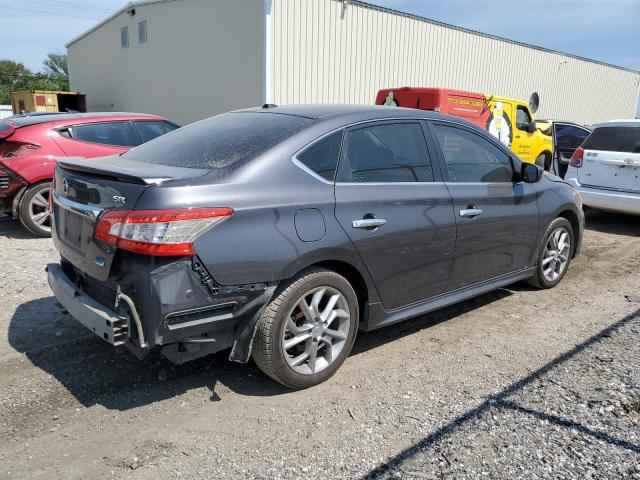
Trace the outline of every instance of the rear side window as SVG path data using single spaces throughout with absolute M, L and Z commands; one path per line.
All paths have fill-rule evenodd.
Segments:
M 166 121 L 134 121 L 133 123 L 142 143 L 147 142 L 176 129 L 178 127 Z
M 450 181 L 458 183 L 478 183 L 511 182 L 513 178 L 513 169 L 509 155 L 487 140 L 469 131 L 459 128 L 436 124 L 437 138 L 442 149 L 446 164 Z
M 432 166 L 421 125 L 417 123 L 398 123 L 371 126 L 351 131 L 347 133 L 344 147 L 343 164 L 340 169 L 339 181 L 350 183 L 374 183 L 419 182 L 432 182 L 434 178 Z
M 583 147 L 587 150 L 594 150 L 620 152 L 633 153 L 640 153 L 640 127 L 599 127 L 594 130 L 584 143 Z
M 72 126 L 73 139 L 105 145 L 129 147 L 136 145 L 137 142 L 134 134 L 127 122 L 103 122 L 99 123 L 78 125 Z
M 334 181 L 342 140 L 343 132 L 339 131 L 328 136 L 318 141 L 296 156 L 297 160 L 310 170 L 326 180 L 330 181 Z
M 314 120 L 297 116 L 269 113 L 240 112 L 236 113 L 227 113 L 194 123 L 157 138 L 155 141 L 143 144 L 127 152 L 123 157 L 138 161 L 162 165 L 204 169 L 222 169 L 233 165 L 237 166 L 256 157 L 297 132 L 313 124 Z
M 565 148 L 574 149 L 581 145 L 585 138 L 589 135 L 590 131 L 570 125 L 557 124 L 556 127 L 556 142 L 558 148 Z

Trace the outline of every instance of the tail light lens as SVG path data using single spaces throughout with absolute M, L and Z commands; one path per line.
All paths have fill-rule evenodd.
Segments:
M 11 158 L 25 156 L 31 154 L 36 150 L 41 147 L 36 144 L 17 142 L 6 141 L 0 144 L 0 157 L 5 158 Z
M 100 217 L 94 236 L 98 239 L 118 248 L 139 253 L 156 256 L 184 256 L 195 255 L 193 248 L 193 243 L 201 234 L 230 217 L 233 213 L 232 208 L 195 208 L 191 209 L 123 211 L 113 211 L 107 212 Z
M 578 168 L 582 167 L 583 161 L 584 152 L 584 148 L 580 145 L 574 152 L 571 158 L 570 165 L 576 168 Z

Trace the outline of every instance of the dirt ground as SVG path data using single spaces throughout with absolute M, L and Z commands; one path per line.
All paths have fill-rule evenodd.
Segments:
M 588 216 L 582 255 L 574 261 L 564 281 L 554 290 L 536 291 L 518 284 L 389 328 L 359 335 L 352 355 L 329 383 L 301 392 L 289 392 L 262 375 L 255 365 L 230 364 L 223 353 L 177 367 L 155 354 L 141 362 L 125 351 L 116 350 L 56 309 L 43 271 L 46 263 L 58 260 L 50 240 L 33 238 L 8 217 L 0 217 L 0 478 L 352 478 L 640 478 L 640 307 L 633 295 L 640 296 L 640 219 L 621 215 L 594 213 Z

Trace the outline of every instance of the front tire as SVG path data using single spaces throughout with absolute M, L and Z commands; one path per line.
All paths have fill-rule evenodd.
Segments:
M 545 171 L 549 171 L 550 165 L 547 164 L 547 155 L 543 153 L 539 155 L 536 159 L 535 164 L 540 167 L 544 169 Z
M 556 218 L 549 226 L 539 250 L 536 262 L 535 270 L 535 274 L 524 282 L 539 289 L 546 289 L 555 287 L 564 277 L 570 265 L 574 247 L 574 234 L 573 229 L 569 221 L 564 218 Z
M 24 194 L 20 202 L 19 211 L 19 219 L 23 226 L 36 236 L 43 237 L 51 237 L 51 215 L 49 209 L 49 192 L 50 182 L 42 182 L 29 187 Z
M 345 278 L 329 270 L 314 268 L 299 275 L 279 289 L 258 320 L 252 355 L 259 368 L 266 374 L 288 388 L 301 389 L 317 385 L 329 379 L 338 369 L 348 356 L 354 344 L 359 322 L 359 307 L 357 297 L 352 287 Z

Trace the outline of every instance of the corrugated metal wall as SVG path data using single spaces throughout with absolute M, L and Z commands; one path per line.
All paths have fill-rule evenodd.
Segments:
M 279 104 L 296 103 L 373 103 L 377 91 L 382 88 L 397 86 L 440 86 L 489 93 L 528 100 L 533 91 L 540 93 L 541 105 L 536 117 L 562 119 L 588 124 L 615 118 L 634 118 L 640 82 L 640 75 L 634 72 L 448 27 L 413 17 L 391 13 L 359 4 L 350 4 L 345 8 L 340 0 L 273 0 L 269 21 L 272 39 L 267 41 L 271 57 L 270 99 Z
M 153 3 L 136 7 L 135 17 L 123 12 L 68 47 L 71 88 L 86 93 L 88 111 L 133 111 L 165 115 L 177 123 L 184 124 L 226 111 L 259 104 L 263 100 L 264 42 L 264 9 L 262 0 L 178 0 Z M 146 43 L 138 43 L 138 22 L 146 19 L 148 39 Z M 120 29 L 125 26 L 129 28 L 129 47 L 123 48 L 120 44 Z

